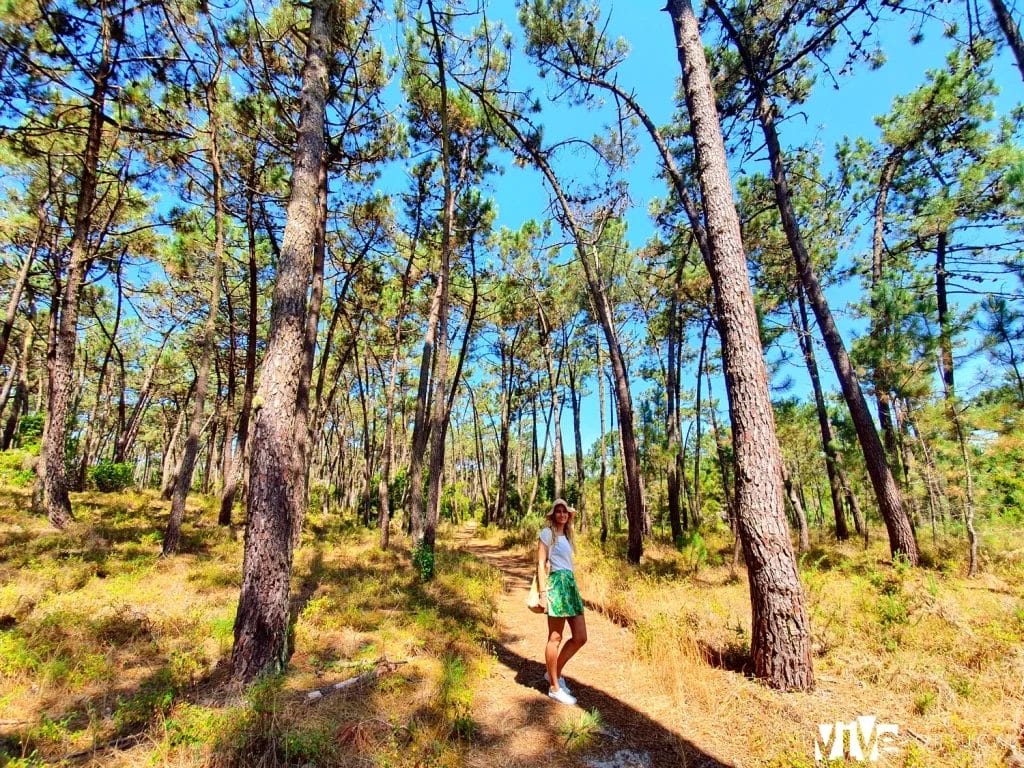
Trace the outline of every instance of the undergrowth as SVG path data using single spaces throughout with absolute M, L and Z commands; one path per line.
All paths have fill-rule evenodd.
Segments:
M 581 592 L 592 608 L 631 632 L 634 656 L 645 672 L 637 673 L 638 684 L 651 692 L 652 701 L 667 694 L 673 702 L 674 725 L 704 747 L 738 765 L 777 766 L 813 765 L 814 734 L 821 723 L 848 722 L 863 714 L 900 726 L 899 751 L 882 758 L 879 765 L 945 767 L 1001 765 L 1016 743 L 1024 706 L 1024 588 L 1019 531 L 987 521 L 982 535 L 984 572 L 978 579 L 967 579 L 962 533 L 952 524 L 943 537 L 920 537 L 926 567 L 912 568 L 905 562 L 892 562 L 880 535 L 865 548 L 863 541 L 839 543 L 821 537 L 799 560 L 810 623 L 817 690 L 803 694 L 784 694 L 768 689 L 753 678 L 749 593 L 742 562 L 733 573 L 731 535 L 724 529 L 705 531 L 698 552 L 691 536 L 680 550 L 667 541 L 646 543 L 643 564 L 631 568 L 624 563 L 619 540 L 601 544 L 581 536 L 576 559 Z M 722 728 L 721 723 L 743 723 L 743 728 Z
M 28 494 L 9 486 L 0 495 L 0 722 L 0 765 L 50 765 L 72 760 L 83 765 L 278 766 L 378 765 L 382 766 L 457 765 L 480 731 L 473 717 L 473 688 L 494 662 L 483 650 L 493 636 L 500 575 L 473 558 L 440 545 L 434 557 L 434 579 L 422 581 L 401 543 L 384 553 L 377 548 L 375 533 L 311 513 L 293 566 L 293 654 L 287 671 L 243 692 L 231 683 L 228 667 L 241 574 L 241 531 L 217 526 L 211 504 L 199 498 L 188 506 L 182 555 L 167 559 L 158 558 L 167 503 L 148 493 L 74 495 L 76 523 L 60 533 L 27 512 Z M 359 684 L 308 704 L 307 693 L 359 675 Z

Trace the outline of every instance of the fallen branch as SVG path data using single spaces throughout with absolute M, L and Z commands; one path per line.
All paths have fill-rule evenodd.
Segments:
M 308 704 L 331 694 L 352 688 L 375 679 L 380 676 L 394 672 L 401 665 L 407 663 L 407 660 L 390 661 L 386 659 L 379 659 L 371 669 L 361 674 L 336 683 L 307 692 L 305 697 Z

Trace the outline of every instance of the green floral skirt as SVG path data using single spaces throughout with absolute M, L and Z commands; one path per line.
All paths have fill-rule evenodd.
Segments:
M 548 606 L 547 615 L 554 617 L 570 617 L 581 615 L 584 611 L 584 605 L 576 584 L 573 572 L 568 570 L 558 570 L 550 573 L 547 582 L 548 596 Z

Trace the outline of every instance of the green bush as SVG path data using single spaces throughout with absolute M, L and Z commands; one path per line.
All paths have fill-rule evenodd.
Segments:
M 412 561 L 414 568 L 419 575 L 422 581 L 428 581 L 432 580 L 434 576 L 435 556 L 433 549 L 423 542 L 419 542 L 414 549 L 412 555 Z
M 694 529 L 683 533 L 679 548 L 690 571 L 695 574 L 708 562 L 709 552 L 705 540 L 698 531 Z
M 17 487 L 27 487 L 35 481 L 35 471 L 34 467 L 36 459 L 30 451 L 23 449 L 11 449 L 7 451 L 0 452 L 0 483 L 11 485 Z
M 133 466 L 129 463 L 116 463 L 108 461 L 102 461 L 89 470 L 89 479 L 96 489 L 102 492 L 111 492 L 124 490 L 133 484 Z
M 45 419 L 45 414 L 41 413 L 30 413 L 22 416 L 18 423 L 17 438 L 17 442 L 19 446 L 24 446 L 41 441 L 42 432 Z

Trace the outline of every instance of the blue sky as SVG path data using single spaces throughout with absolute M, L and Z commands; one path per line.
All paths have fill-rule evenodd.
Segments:
M 886 55 L 886 64 L 874 71 L 860 66 L 854 75 L 840 78 L 836 89 L 830 81 L 820 80 L 802 111 L 806 117 L 789 119 L 781 126 L 783 142 L 791 146 L 813 142 L 821 147 L 821 161 L 824 171 L 834 167 L 834 148 L 845 137 L 875 139 L 879 134 L 873 118 L 888 111 L 895 96 L 909 92 L 924 82 L 926 70 L 942 67 L 952 44 L 935 21 L 925 26 L 923 42 L 910 44 L 912 19 L 906 16 L 880 23 L 877 38 Z M 607 33 L 613 38 L 621 36 L 629 42 L 631 53 L 619 72 L 620 84 L 635 91 L 641 104 L 659 125 L 671 121 L 679 71 L 671 25 L 661 2 L 613 4 Z M 500 212 L 498 225 L 516 228 L 528 218 L 542 218 L 547 195 L 538 172 L 511 167 L 490 184 Z M 664 194 L 664 185 L 655 177 L 658 169 L 656 155 L 645 134 L 640 136 L 641 151 L 628 178 L 635 207 L 628 215 L 631 243 L 638 248 L 654 233 L 646 211 L 649 201 Z M 605 115 L 546 101 L 542 115 L 547 140 L 576 135 L 588 137 L 599 132 Z M 1001 51 L 995 63 L 995 76 L 1002 89 L 996 108 L 1004 115 L 1020 100 L 1023 85 L 1007 51 Z M 845 306 L 861 293 L 858 285 L 842 285 L 829 288 L 829 298 L 848 343 L 862 330 Z M 537 78 L 528 59 L 517 57 L 513 71 L 519 83 L 531 86 L 542 95 L 554 86 Z M 584 401 L 584 445 L 590 445 L 598 435 L 596 391 Z M 794 388 L 785 394 L 806 398 L 809 385 L 802 365 L 792 365 L 778 372 L 778 379 L 791 376 Z M 488 15 L 502 19 L 519 37 L 513 3 L 505 0 L 489 4 Z M 819 351 L 819 362 L 827 389 L 838 390 L 826 355 Z M 564 435 L 571 436 L 571 417 L 567 411 L 563 418 Z M 571 173 L 585 173 L 585 164 L 570 160 Z M 634 393 L 644 390 L 644 382 L 634 380 Z M 724 388 L 718 384 L 715 394 L 723 394 Z M 972 366 L 967 366 L 967 378 L 972 376 Z

